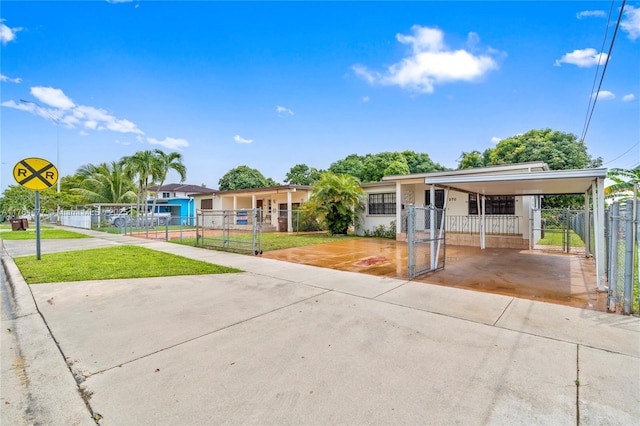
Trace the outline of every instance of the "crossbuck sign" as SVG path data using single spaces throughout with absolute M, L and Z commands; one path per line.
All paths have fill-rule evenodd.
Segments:
M 14 178 L 18 184 L 28 189 L 37 191 L 47 189 L 56 184 L 59 177 L 57 168 L 49 161 L 39 158 L 26 158 L 17 163 L 13 170 L 13 174 Z

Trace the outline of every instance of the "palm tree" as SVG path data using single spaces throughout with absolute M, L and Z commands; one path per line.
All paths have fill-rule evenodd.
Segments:
M 159 192 L 166 179 L 167 175 L 171 169 L 175 170 L 180 176 L 180 183 L 184 182 L 186 178 L 186 168 L 182 162 L 183 158 L 180 153 L 174 152 L 167 154 L 158 149 L 154 149 L 155 159 L 155 164 L 154 168 L 156 172 L 156 178 L 158 181 L 158 192 Z M 151 212 L 151 217 L 152 223 L 155 210 L 157 198 L 157 193 L 153 201 Z
M 127 176 L 137 182 L 138 191 L 137 192 L 137 205 L 138 211 L 146 212 L 146 209 L 141 208 L 147 197 L 147 189 L 159 175 L 157 167 L 156 155 L 153 151 L 147 150 L 137 152 L 131 156 L 123 157 L 121 161 Z
M 357 219 L 357 211 L 364 207 L 364 192 L 360 186 L 359 180 L 353 176 L 344 174 L 338 175 L 331 172 L 325 172 L 316 183 L 309 201 L 310 208 L 326 223 L 327 227 L 332 234 L 346 234 L 349 228 Z
M 634 186 L 640 183 L 640 166 L 638 166 L 633 169 L 628 170 L 624 169 L 616 168 L 610 170 L 607 177 L 615 183 L 609 186 L 605 190 L 606 198 L 612 198 L 629 192 L 633 192 Z
M 79 186 L 69 189 L 71 193 L 82 197 L 83 202 L 90 203 L 129 203 L 134 201 L 136 197 L 134 184 L 126 175 L 123 165 L 117 162 L 103 163 L 98 165 L 88 164 L 81 167 L 76 171 L 76 176 L 79 182 Z

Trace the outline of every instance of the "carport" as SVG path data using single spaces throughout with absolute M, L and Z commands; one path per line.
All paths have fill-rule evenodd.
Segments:
M 590 237 L 586 239 L 586 255 L 592 254 L 595 259 L 597 283 L 598 290 L 605 291 L 605 251 L 604 228 L 604 180 L 607 174 L 607 168 L 553 171 L 532 171 L 528 173 L 512 173 L 485 175 L 439 176 L 425 177 L 424 183 L 430 187 L 431 195 L 431 200 L 435 200 L 435 187 L 445 189 L 445 211 L 448 192 L 450 189 L 477 195 L 479 213 L 481 222 L 480 235 L 480 249 L 485 250 L 486 220 L 485 200 L 487 196 L 525 196 L 570 195 L 579 194 L 585 196 L 584 212 L 589 218 L 591 199 L 593 203 L 593 230 L 588 229 L 586 235 L 593 231 L 595 247 L 591 247 Z M 431 236 L 437 233 L 435 221 L 431 220 Z M 586 220 L 586 227 L 590 226 L 590 222 Z

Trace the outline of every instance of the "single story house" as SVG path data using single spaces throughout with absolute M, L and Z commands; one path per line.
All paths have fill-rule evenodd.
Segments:
M 366 207 L 361 216 L 361 223 L 356 232 L 362 235 L 367 230 L 371 233 L 377 226 L 396 227 L 396 240 L 407 240 L 406 222 L 408 206 L 434 206 L 444 212 L 445 220 L 446 239 L 448 244 L 500 248 L 529 249 L 540 239 L 542 227 L 540 210 L 541 200 L 545 195 L 578 194 L 585 195 L 584 215 L 593 219 L 594 248 L 589 237 L 586 242 L 587 251 L 595 254 L 599 288 L 604 290 L 604 180 L 608 172 L 606 168 L 551 171 L 543 161 L 470 169 L 384 177 L 382 182 L 363 184 L 366 195 Z M 416 226 L 423 232 L 434 235 L 438 225 L 426 221 Z M 586 226 L 590 227 L 590 221 L 586 221 Z M 590 235 L 588 228 L 584 234 Z
M 303 185 L 281 185 L 261 188 L 220 191 L 211 191 L 207 193 L 189 194 L 194 198 L 196 208 L 204 210 L 238 210 L 262 208 L 262 230 L 266 232 L 293 232 L 293 211 L 308 200 L 311 193 L 312 187 Z

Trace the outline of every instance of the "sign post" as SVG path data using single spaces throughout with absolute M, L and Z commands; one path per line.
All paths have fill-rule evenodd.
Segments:
M 37 260 L 41 260 L 40 239 L 40 190 L 49 188 L 56 184 L 59 177 L 57 168 L 49 161 L 39 158 L 26 158 L 17 163 L 14 167 L 13 172 L 14 178 L 18 184 L 28 189 L 35 191 L 36 239 L 36 256 Z

